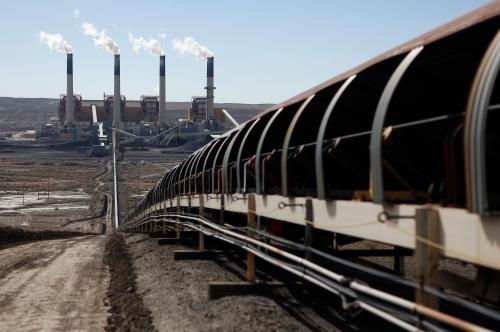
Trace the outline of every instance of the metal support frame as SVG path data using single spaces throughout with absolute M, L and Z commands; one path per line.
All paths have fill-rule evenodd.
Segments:
M 197 152 L 190 169 L 189 172 L 189 192 L 192 193 L 197 193 L 196 186 L 196 181 L 197 167 L 200 159 L 210 144 L 206 144 Z M 194 177 L 194 185 L 192 186 L 191 187 L 191 183 L 193 180 Z
M 262 193 L 261 174 L 260 170 L 261 166 L 261 162 L 262 158 L 261 159 L 262 150 L 265 138 L 273 123 L 280 114 L 285 108 L 280 108 L 273 114 L 271 118 L 267 123 L 264 129 L 261 134 L 257 147 L 256 154 L 255 169 L 256 189 L 256 193 Z
M 201 173 L 197 170 L 199 169 L 198 165 L 200 164 L 200 160 L 205 160 L 206 156 L 205 153 L 211 150 L 208 148 L 211 147 L 213 142 L 214 141 L 210 141 L 209 143 L 204 146 L 202 151 L 199 154 L 196 160 L 194 167 L 194 192 L 197 193 L 203 192 L 202 190 L 198 190 L 197 178 L 199 173 Z
M 205 193 L 205 175 L 206 171 L 208 171 L 206 167 L 207 167 L 208 160 L 210 157 L 215 147 L 222 142 L 222 139 L 218 138 L 210 148 L 208 153 L 205 158 L 203 163 L 202 176 L 202 184 L 201 193 Z
M 178 177 L 177 184 L 178 186 L 179 194 L 184 194 L 185 192 L 185 178 L 186 180 L 185 173 L 187 168 L 190 161 L 191 161 L 193 157 L 192 153 L 190 156 L 181 163 L 181 168 Z
M 212 181 L 212 192 L 217 192 L 216 189 L 216 176 L 217 178 L 216 172 L 217 160 L 222 150 L 230 139 L 231 139 L 234 134 L 235 133 L 230 134 L 230 135 L 223 138 L 223 142 L 220 145 L 215 155 L 212 165 L 211 175 Z
M 386 85 L 380 98 L 375 114 L 372 126 L 370 141 L 370 183 L 373 201 L 380 204 L 384 201 L 384 188 L 383 177 L 382 154 L 382 138 L 385 119 L 390 103 L 391 99 L 398 84 L 406 71 L 414 60 L 423 49 L 425 47 L 421 46 L 410 51 L 400 63 L 391 76 Z
M 235 143 L 238 139 L 238 138 L 246 133 L 246 128 L 248 128 L 248 124 L 246 122 L 234 135 L 229 144 L 224 154 L 222 165 L 222 193 L 229 193 L 230 187 L 229 189 L 230 183 L 229 175 L 230 173 L 229 160 L 231 153 L 235 148 Z
M 491 98 L 500 67 L 500 30 L 491 43 L 483 58 L 475 77 L 471 91 L 466 111 L 464 144 L 465 148 L 466 184 L 467 206 L 470 211 L 483 215 L 488 211 L 487 183 L 486 156 L 486 138 L 485 140 L 487 119 Z
M 254 128 L 259 122 L 262 118 L 257 118 L 249 128 L 247 132 L 245 134 L 239 148 L 237 158 L 236 164 L 237 168 L 236 170 L 237 178 L 237 191 L 240 193 L 244 193 L 243 187 L 241 181 L 241 175 L 240 166 L 243 152 L 247 139 L 252 132 Z
M 329 122 L 334 108 L 340 98 L 349 85 L 356 76 L 357 75 L 352 75 L 346 80 L 335 94 L 332 99 L 327 108 L 324 114 L 319 128 L 315 149 L 315 166 L 316 174 L 317 194 L 318 198 L 324 199 L 326 196 L 325 181 L 323 159 L 323 149 L 325 136 L 327 127 Z
M 181 227 L 179 223 L 177 223 L 176 226 L 176 238 L 179 239 L 180 239 L 181 229 Z M 177 196 L 177 213 L 179 213 L 181 212 L 180 201 L 180 196 Z M 179 218 L 177 218 L 177 221 L 180 222 Z
M 313 257 L 311 249 L 313 248 L 313 243 L 314 221 L 314 214 L 312 201 L 310 198 L 305 200 L 305 233 L 304 237 L 305 241 L 305 258 L 310 261 L 311 261 Z
M 420 208 L 416 210 L 416 242 L 415 247 L 417 280 L 420 284 L 420 288 L 416 289 L 416 302 L 435 309 L 439 309 L 439 302 L 436 297 L 424 291 L 424 286 L 437 286 L 437 280 L 439 275 L 438 266 L 440 254 L 440 250 L 429 243 L 440 244 L 440 219 L 438 210 L 427 208 Z
M 199 194 L 199 208 L 198 210 L 200 217 L 204 217 L 204 199 L 203 194 Z M 203 250 L 205 249 L 205 245 L 204 236 L 203 232 L 199 231 L 199 250 Z
M 315 93 L 306 99 L 295 114 L 290 123 L 287 130 L 283 143 L 282 147 L 281 162 L 281 191 L 283 196 L 288 196 L 288 160 L 288 151 L 293 132 L 301 116 L 307 108 L 308 105 L 315 96 Z
M 247 226 L 250 228 L 255 229 L 257 225 L 256 220 L 256 202 L 254 194 L 248 194 L 248 205 Z M 250 283 L 255 283 L 256 279 L 255 266 L 255 255 L 249 251 L 247 251 L 247 259 L 246 263 L 247 267 L 246 274 L 246 281 Z M 254 237 L 254 233 L 249 231 L 248 232 L 247 236 Z
M 183 179 L 183 189 L 182 193 L 184 194 L 188 194 L 190 193 L 189 188 L 189 176 L 191 167 L 196 156 L 196 154 L 191 154 L 190 158 L 187 159 L 183 174 L 182 173 Z

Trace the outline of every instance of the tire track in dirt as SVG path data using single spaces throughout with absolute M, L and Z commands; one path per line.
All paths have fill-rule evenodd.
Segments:
M 109 236 L 108 242 L 106 246 L 105 263 L 109 266 L 110 276 L 110 282 L 107 294 L 109 301 L 111 307 L 109 311 L 111 315 L 107 319 L 106 331 L 155 331 L 150 310 L 145 307 L 142 297 L 137 291 L 136 275 L 132 263 L 132 259 L 122 235 L 116 233 Z
M 0 269 L 5 266 L 10 266 L 10 272 L 1 279 L 0 286 L 0 331 L 29 331 L 48 330 L 53 331 L 86 330 L 91 331 L 105 329 L 107 313 L 104 300 L 108 282 L 108 274 L 107 269 L 103 262 L 103 254 L 106 241 L 106 236 L 88 236 L 84 237 L 56 240 L 50 240 L 27 244 L 5 249 L 0 251 Z M 42 252 L 46 255 L 36 255 Z

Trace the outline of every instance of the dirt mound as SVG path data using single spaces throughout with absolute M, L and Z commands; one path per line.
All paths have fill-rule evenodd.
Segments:
M 60 231 L 44 230 L 42 231 L 28 230 L 20 228 L 15 228 L 7 226 L 0 226 L 0 245 L 18 242 L 31 241 L 64 238 L 82 236 L 86 234 L 80 232 L 64 231 Z
M 107 324 L 106 331 L 152 331 L 156 330 L 153 325 L 151 313 L 145 306 L 141 295 L 137 293 L 136 275 L 133 268 L 131 257 L 127 249 L 126 244 L 122 236 L 118 234 L 112 234 L 106 245 L 106 250 L 103 262 L 109 266 L 110 277 L 110 281 L 107 293 L 110 307 L 109 311 L 110 315 L 107 320 Z

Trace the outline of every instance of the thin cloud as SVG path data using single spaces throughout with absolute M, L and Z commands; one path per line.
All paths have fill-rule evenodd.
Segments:
M 79 9 L 78 8 L 74 10 L 73 12 L 73 16 L 76 20 L 77 19 L 80 17 L 80 13 L 81 13 Z

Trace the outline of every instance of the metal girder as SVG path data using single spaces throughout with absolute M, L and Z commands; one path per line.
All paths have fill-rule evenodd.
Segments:
M 173 197 L 175 196 L 175 190 L 176 176 L 179 170 L 179 165 L 177 165 L 173 170 L 172 176 L 170 180 L 169 186 L 170 196 Z
M 261 166 L 261 155 L 264 142 L 265 138 L 266 137 L 269 130 L 275 120 L 283 110 L 285 108 L 280 108 L 274 113 L 269 121 L 266 125 L 260 137 L 256 152 L 255 172 L 256 186 L 256 190 L 257 194 L 262 192 L 261 179 L 261 174 L 260 170 Z
M 356 76 L 357 75 L 353 75 L 346 80 L 335 94 L 332 99 L 327 108 L 324 114 L 320 125 L 316 142 L 315 151 L 315 169 L 316 173 L 317 195 L 318 198 L 322 199 L 326 198 L 325 181 L 323 159 L 323 148 L 326 131 L 329 122 L 334 108 L 340 98 L 349 85 Z
M 215 147 L 222 143 L 222 139 L 220 138 L 219 137 L 211 147 L 207 155 L 204 160 L 203 164 L 202 179 L 202 187 L 201 192 L 204 193 L 205 187 L 205 174 L 208 160 L 214 150 Z
M 196 181 L 196 177 L 197 169 L 199 161 L 203 155 L 204 153 L 210 145 L 211 144 L 207 144 L 201 148 L 195 158 L 191 166 L 191 168 L 189 172 L 189 192 L 196 192 L 197 194 Z M 194 176 L 194 188 L 192 188 L 191 183 Z
M 246 142 L 249 136 L 252 132 L 255 127 L 261 120 L 261 118 L 257 118 L 253 123 L 245 134 L 239 148 L 238 152 L 236 165 L 237 167 L 236 174 L 237 172 L 237 182 L 238 192 L 242 192 L 241 180 L 241 176 L 240 167 L 242 155 Z
M 485 138 L 488 112 L 495 82 L 497 78 L 500 67 L 500 30 L 494 38 L 484 56 L 475 77 L 468 103 L 466 111 L 464 146 L 465 146 L 466 180 L 467 208 L 472 212 L 484 215 L 488 209 L 487 184 L 486 155 Z
M 384 201 L 384 187 L 383 178 L 382 155 L 382 136 L 385 119 L 393 94 L 396 89 L 398 84 L 406 71 L 413 61 L 423 49 L 423 45 L 410 51 L 400 63 L 391 76 L 386 85 L 380 98 L 375 114 L 372 126 L 370 141 L 370 182 L 373 201 L 380 204 Z
M 192 158 L 192 155 L 189 155 L 188 157 L 184 159 L 181 163 L 181 168 L 179 173 L 177 182 L 179 193 L 181 196 L 184 192 L 184 189 L 185 171 L 189 162 Z
M 228 146 L 224 155 L 222 166 L 222 189 L 226 194 L 229 190 L 229 185 L 228 187 L 229 180 L 228 176 L 229 172 L 229 160 L 232 150 L 236 148 L 235 143 L 239 137 L 245 136 L 246 133 L 251 125 L 249 122 L 242 125 L 242 126 L 234 136 Z M 256 120 L 251 120 L 254 121 Z
M 190 193 L 189 187 L 190 171 L 191 171 L 192 165 L 198 154 L 197 153 L 193 153 L 188 161 L 187 165 L 184 171 L 183 182 L 183 192 L 186 193 Z M 187 191 L 186 189 L 187 187 Z
M 281 161 L 281 187 L 282 195 L 287 196 L 288 194 L 288 172 L 287 165 L 288 151 L 292 135 L 295 128 L 301 115 L 307 107 L 310 102 L 316 95 L 311 95 L 304 101 L 292 119 L 288 127 L 284 140 L 282 148 Z
M 210 147 L 214 145 L 212 144 L 215 144 L 215 141 L 212 141 L 206 145 L 203 151 L 196 162 L 195 168 L 194 173 L 195 171 L 195 192 L 200 193 L 204 192 L 202 187 L 200 190 L 198 190 L 197 185 L 196 177 L 198 173 L 200 173 L 200 164 L 203 168 L 203 165 L 199 163 L 203 160 L 205 160 L 206 156 L 209 152 L 210 151 Z M 202 172 L 204 170 L 202 169 L 201 169 Z
M 215 175 L 216 171 L 217 161 L 219 155 L 224 148 L 225 146 L 234 135 L 234 131 L 232 134 L 223 138 L 223 142 L 222 143 L 219 147 L 217 151 L 214 159 L 213 162 L 211 174 L 212 180 L 212 192 L 216 192 L 215 188 L 216 174 Z

